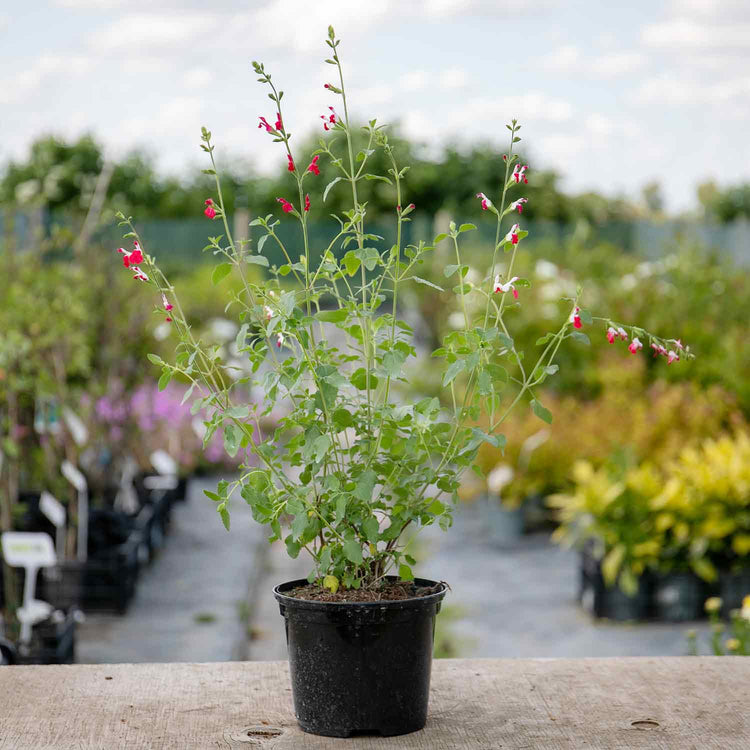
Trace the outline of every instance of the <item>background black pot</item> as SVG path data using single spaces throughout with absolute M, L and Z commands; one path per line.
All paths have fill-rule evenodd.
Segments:
M 653 604 L 654 614 L 657 619 L 670 622 L 681 622 L 701 619 L 704 615 L 704 603 L 710 592 L 706 583 L 692 572 L 686 571 L 655 575 L 653 586 Z
M 335 603 L 308 601 L 287 596 L 285 592 L 308 583 L 304 579 L 278 585 L 273 591 L 285 620 L 295 713 L 302 730 L 315 734 L 343 737 L 365 733 L 389 736 L 420 730 L 426 723 L 435 620 L 447 587 L 430 580 L 414 579 L 415 587 L 437 587 L 436 593 L 404 600 L 358 603 Z
M 740 571 L 730 572 L 721 572 L 719 582 L 719 595 L 722 600 L 722 612 L 723 616 L 728 617 L 731 611 L 742 607 L 742 602 L 745 596 L 750 595 L 750 570 L 745 569 Z
M 582 551 L 581 558 L 579 600 L 584 609 L 595 617 L 621 621 L 640 621 L 648 619 L 651 599 L 650 577 L 644 573 L 638 580 L 638 588 L 632 596 L 627 595 L 618 585 L 607 586 L 602 575 L 600 562 L 587 547 Z

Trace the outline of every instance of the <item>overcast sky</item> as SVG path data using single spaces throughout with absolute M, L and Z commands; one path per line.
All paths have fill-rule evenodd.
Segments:
M 3 84 L 0 90 L 0 162 L 23 156 L 33 138 L 51 131 L 70 138 L 91 130 L 115 157 L 133 146 L 145 146 L 158 156 L 163 171 L 179 171 L 202 161 L 198 145 L 201 124 L 212 129 L 219 152 L 246 158 L 265 171 L 283 159 L 266 134 L 256 128 L 259 113 L 272 118 L 271 102 L 251 71 L 250 59 L 262 60 L 285 92 L 285 126 L 297 135 L 320 127 L 319 115 L 338 100 L 322 87 L 334 69 L 322 62 L 327 24 L 332 22 L 343 41 L 340 48 L 354 114 L 387 122 L 401 121 L 407 134 L 435 146 L 450 140 L 466 143 L 482 138 L 505 144 L 505 123 L 514 116 L 521 120 L 531 168 L 555 168 L 565 176 L 565 188 L 637 195 L 646 181 L 661 181 L 670 211 L 692 207 L 697 183 L 712 177 L 723 185 L 750 178 L 750 0 L 637 0 L 619 4 L 594 0 L 234 0 L 27 0 L 0 14 Z

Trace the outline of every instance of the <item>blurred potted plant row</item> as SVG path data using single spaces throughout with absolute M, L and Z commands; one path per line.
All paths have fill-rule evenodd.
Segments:
M 744 430 L 732 436 L 704 440 L 698 447 L 686 447 L 675 460 L 661 466 L 650 461 L 619 471 L 610 467 L 594 468 L 590 463 L 579 461 L 574 467 L 574 490 L 569 494 L 553 496 L 549 501 L 559 509 L 561 525 L 555 533 L 557 539 L 583 545 L 581 595 L 588 600 L 596 615 L 618 619 L 644 619 L 648 617 L 676 622 L 700 618 L 707 595 L 719 595 L 727 612 L 739 608 L 750 586 L 750 438 Z
M 164 543 L 174 501 L 184 498 L 186 479 L 190 474 L 235 468 L 219 443 L 202 446 L 204 414 L 192 411 L 184 401 L 186 385 L 157 383 L 140 364 L 145 353 L 162 347 L 170 326 L 152 315 L 150 302 L 122 280 L 111 252 L 91 252 L 76 262 L 52 263 L 45 252 L 16 253 L 7 244 L 0 253 L 4 272 L 0 280 L 0 511 L 0 533 L 46 532 L 55 542 L 56 564 L 41 569 L 33 591 L 23 589 L 28 568 L 12 566 L 0 555 L 0 662 L 71 662 L 74 657 L 76 611 L 80 609 L 124 612 L 135 592 L 139 573 Z M 182 279 L 199 297 L 196 326 L 206 338 L 222 348 L 236 335 L 221 318 L 223 305 L 213 294 L 209 271 L 200 270 Z M 30 613 L 29 602 L 44 604 L 39 613 Z M 23 622 L 34 623 L 24 636 Z

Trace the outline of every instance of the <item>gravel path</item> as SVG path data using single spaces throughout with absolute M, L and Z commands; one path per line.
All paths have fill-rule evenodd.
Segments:
M 77 661 L 81 663 L 162 662 L 200 662 L 242 659 L 247 658 L 247 601 L 249 585 L 258 578 L 256 568 L 259 543 L 265 545 L 264 530 L 252 520 L 249 509 L 242 499 L 232 505 L 232 533 L 226 532 L 215 510 L 215 505 L 203 495 L 202 489 L 216 489 L 216 480 L 202 479 L 189 482 L 187 503 L 177 503 L 172 512 L 172 527 L 159 556 L 140 576 L 136 595 L 125 616 L 90 614 L 77 632 Z

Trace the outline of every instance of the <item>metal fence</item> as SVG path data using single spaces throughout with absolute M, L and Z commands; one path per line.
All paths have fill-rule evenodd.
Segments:
M 636 253 L 648 258 L 656 258 L 678 247 L 692 246 L 722 255 L 739 265 L 750 267 L 750 222 L 742 220 L 730 224 L 712 225 L 689 221 L 672 220 L 659 223 L 645 222 L 613 222 L 595 226 L 584 223 L 562 224 L 545 221 L 523 222 L 523 227 L 530 232 L 526 246 L 558 244 L 577 239 L 586 244 L 609 243 L 623 251 Z M 210 254 L 203 252 L 208 236 L 225 233 L 221 221 L 210 222 L 203 217 L 192 219 L 139 221 L 136 225 L 148 250 L 167 265 L 193 265 L 211 260 Z M 0 210 L 0 246 L 11 241 L 18 250 L 37 246 L 41 240 L 57 237 L 62 256 L 66 254 L 66 236 L 71 248 L 76 229 L 68 215 L 53 215 L 42 212 L 9 214 Z M 448 217 L 418 217 L 403 226 L 403 245 L 431 240 L 437 233 L 447 229 Z M 297 222 L 282 220 L 276 231 L 294 262 L 302 253 L 302 239 Z M 339 229 L 336 221 L 326 220 L 309 223 L 310 246 L 319 252 L 328 245 Z M 113 223 L 98 227 L 91 240 L 95 246 L 115 248 L 123 244 L 121 229 Z M 230 223 L 235 238 L 250 237 L 253 248 L 263 232 L 258 226 L 248 229 L 249 215 L 233 216 Z M 396 239 L 394 222 L 368 224 L 368 231 L 382 238 L 371 243 L 382 249 L 390 247 Z M 281 265 L 286 262 L 283 250 L 270 237 L 261 250 L 271 264 Z M 479 221 L 477 234 L 471 236 L 468 242 L 492 244 L 494 238 L 494 224 Z M 339 243 L 331 249 L 339 255 L 348 250 Z

